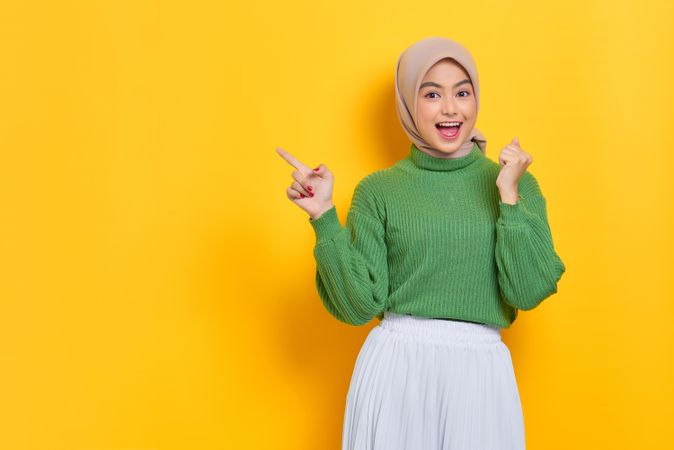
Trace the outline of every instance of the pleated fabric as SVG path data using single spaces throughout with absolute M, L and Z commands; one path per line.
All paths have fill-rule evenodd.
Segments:
M 385 311 L 382 322 L 370 331 L 357 357 L 347 395 L 343 427 L 342 450 L 525 450 L 524 422 L 520 398 L 509 349 L 501 338 L 500 328 L 490 325 L 468 322 L 428 318 Z

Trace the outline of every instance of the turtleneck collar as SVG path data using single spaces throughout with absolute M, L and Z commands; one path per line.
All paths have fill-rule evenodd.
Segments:
M 422 151 L 413 143 L 411 144 L 409 158 L 414 165 L 422 169 L 436 171 L 453 171 L 461 169 L 471 164 L 480 159 L 483 155 L 478 145 L 474 142 L 471 151 L 467 154 L 461 157 L 455 158 L 438 158 L 430 155 Z

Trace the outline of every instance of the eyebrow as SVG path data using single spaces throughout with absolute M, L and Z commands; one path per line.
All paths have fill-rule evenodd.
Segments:
M 430 86 L 440 88 L 444 87 L 432 81 L 431 81 L 423 83 L 420 87 L 419 90 L 423 89 L 425 87 Z M 470 79 L 465 79 L 453 85 L 452 87 L 455 88 L 461 85 L 466 83 L 470 83 Z

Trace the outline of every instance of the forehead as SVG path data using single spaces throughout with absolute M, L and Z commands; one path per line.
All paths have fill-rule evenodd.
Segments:
M 460 78 L 470 78 L 466 70 L 459 63 L 452 59 L 448 58 L 444 58 L 436 63 L 427 71 L 421 81 L 434 81 L 440 79 L 458 80 Z

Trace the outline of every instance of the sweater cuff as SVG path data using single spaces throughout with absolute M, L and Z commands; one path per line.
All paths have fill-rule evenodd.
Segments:
M 524 222 L 525 216 L 524 217 L 525 208 L 522 204 L 522 197 L 520 196 L 515 204 L 505 203 L 499 200 L 499 210 L 500 214 L 499 218 L 499 222 L 504 225 L 517 225 Z
M 335 235 L 338 234 L 341 229 L 341 225 L 338 218 L 336 210 L 336 205 L 333 205 L 330 209 L 326 211 L 319 217 L 315 220 L 309 217 L 309 221 L 314 230 L 317 242 L 318 243 L 329 239 Z

